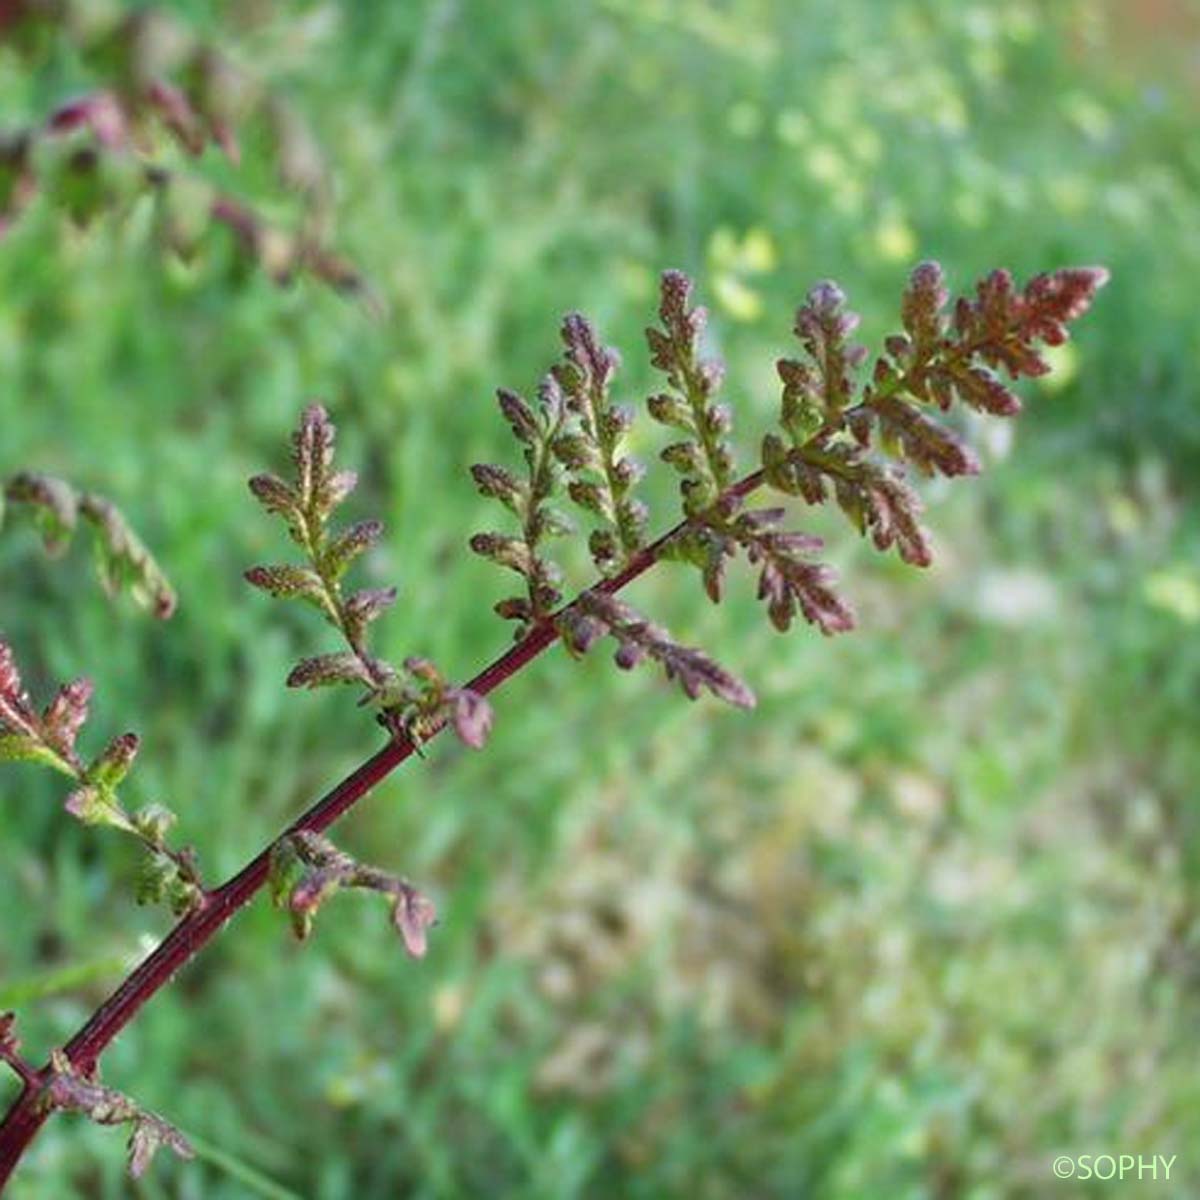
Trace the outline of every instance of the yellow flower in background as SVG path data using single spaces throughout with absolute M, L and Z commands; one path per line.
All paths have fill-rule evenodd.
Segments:
M 1132 538 L 1140 532 L 1145 522 L 1137 505 L 1128 495 L 1120 494 L 1108 500 L 1105 507 L 1109 526 L 1116 535 L 1124 539 Z
M 1063 114 L 1085 137 L 1094 142 L 1104 141 L 1111 133 L 1113 126 L 1113 118 L 1103 104 L 1086 93 L 1078 91 L 1065 95 L 1060 102 L 1060 107 Z
M 1074 342 L 1067 342 L 1059 346 L 1045 346 L 1040 353 L 1050 366 L 1051 372 L 1039 380 L 1040 387 L 1046 392 L 1057 393 L 1069 387 L 1076 377 L 1079 370 L 1078 353 Z
M 1179 567 L 1169 567 L 1152 573 L 1144 580 L 1143 591 L 1145 600 L 1151 607 L 1170 613 L 1186 624 L 1200 623 L 1200 583 L 1194 575 Z
M 756 320 L 762 315 L 763 305 L 761 294 L 741 281 L 738 277 L 732 274 L 722 274 L 716 278 L 714 293 L 718 302 L 725 311 L 736 320 L 744 322 L 751 322 Z
M 777 264 L 777 254 L 774 242 L 769 233 L 760 227 L 754 227 L 747 232 L 741 246 L 742 257 L 746 270 L 755 273 L 767 273 L 773 271 Z
M 724 268 L 736 265 L 739 251 L 739 242 L 736 234 L 728 226 L 718 226 L 710 236 L 707 252 L 709 261 L 713 266 Z
M 708 258 L 714 272 L 713 292 L 718 303 L 725 312 L 739 322 L 753 322 L 761 317 L 764 305 L 761 294 L 747 282 L 746 277 L 770 273 L 776 269 L 778 257 L 774 240 L 766 229 L 757 226 L 749 229 L 741 238 L 728 226 L 719 226 L 710 236 L 708 248 Z
M 819 143 L 814 145 L 806 157 L 805 163 L 808 173 L 815 182 L 831 187 L 841 183 L 852 175 L 844 159 L 829 143 Z
M 884 215 L 878 223 L 874 232 L 874 242 L 877 253 L 885 261 L 890 262 L 907 261 L 913 258 L 917 247 L 917 238 L 912 228 L 901 214 L 893 212 Z

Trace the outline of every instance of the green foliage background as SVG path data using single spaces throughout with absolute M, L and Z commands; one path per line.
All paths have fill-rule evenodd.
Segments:
M 493 744 L 479 756 L 445 740 L 382 787 L 340 830 L 346 846 L 428 885 L 444 914 L 425 963 L 406 961 L 376 904 L 350 897 L 329 907 L 303 949 L 260 901 L 143 1013 L 105 1059 L 105 1079 L 167 1115 L 202 1144 L 201 1164 L 160 1164 L 137 1192 L 150 1197 L 984 1197 L 1086 1195 L 1050 1174 L 1056 1153 L 1177 1154 L 1171 1186 L 1125 1181 L 1121 1195 L 1178 1195 L 1200 1188 L 1197 1105 L 1200 614 L 1196 287 L 1200 263 L 1199 17 L 1194 6 L 1022 0 L 608 0 L 276 5 L 266 3 L 175 6 L 293 97 L 318 130 L 339 185 L 340 240 L 388 301 L 384 320 L 309 284 L 282 291 L 240 265 L 221 232 L 189 267 L 161 256 L 148 207 L 81 236 L 38 207 L 0 243 L 0 469 L 48 469 L 117 497 L 167 567 L 183 598 L 174 622 L 151 625 L 84 585 L 85 562 L 47 565 L 27 528 L 0 541 L 1 622 L 40 690 L 85 670 L 97 683 L 92 739 L 135 726 L 144 736 L 140 794 L 175 805 L 210 874 L 227 874 L 377 743 L 377 731 L 339 694 L 285 694 L 287 666 L 325 637 L 317 618 L 250 594 L 240 570 L 279 553 L 279 535 L 249 501 L 245 477 L 273 464 L 304 400 L 324 397 L 365 480 L 354 513 L 386 517 L 390 538 L 368 572 L 401 585 L 401 604 L 379 630 L 384 654 L 426 653 L 460 679 L 501 650 L 509 634 L 488 609 L 507 581 L 464 549 L 467 535 L 496 519 L 467 479 L 467 464 L 514 454 L 490 394 L 498 383 L 529 390 L 557 352 L 557 317 L 580 307 L 625 351 L 628 398 L 650 386 L 641 340 L 660 267 L 681 265 L 700 279 L 746 434 L 764 428 L 778 404 L 772 359 L 789 348 L 790 311 L 819 277 L 842 282 L 874 343 L 891 328 L 910 263 L 937 256 L 960 288 L 989 268 L 1105 263 L 1114 279 L 1012 434 L 980 427 L 990 464 L 982 480 L 927 489 L 940 562 L 925 574 L 882 560 L 818 514 L 863 620 L 846 639 L 771 633 L 743 576 L 715 611 L 684 567 L 657 570 L 633 597 L 745 675 L 761 698 L 753 715 L 684 701 L 649 678 L 555 653 L 499 695 Z M 63 1041 L 168 923 L 128 901 L 133 851 L 66 818 L 55 782 L 22 768 L 5 773 L 0 831 L 0 1006 L 17 1008 L 31 1053 Z M 11 1188 L 14 1199 L 128 1195 L 119 1137 L 66 1118 L 52 1121 Z M 32 80 L 0 49 L 0 115 L 7 126 L 42 113 L 83 78 L 68 55 Z M 655 526 L 673 520 L 673 482 L 663 480 Z

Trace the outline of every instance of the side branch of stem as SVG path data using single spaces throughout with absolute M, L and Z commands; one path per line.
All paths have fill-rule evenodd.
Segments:
M 102 1004 L 62 1050 L 77 1070 L 89 1075 L 108 1046 L 154 995 L 170 982 L 178 970 L 195 957 L 241 908 L 248 904 L 267 881 L 275 838 L 234 876 L 206 896 L 206 902 L 184 918 Z M 302 831 L 322 833 L 417 750 L 415 743 L 402 731 L 304 813 L 279 836 Z M 5 1184 L 49 1114 L 39 1102 L 41 1074 L 31 1071 L 34 1082 L 29 1081 L 0 1124 L 0 1189 Z M 500 687 L 558 639 L 556 619 L 577 604 L 573 602 L 530 628 L 526 636 L 476 675 L 465 687 L 484 696 Z M 639 551 L 622 571 L 597 583 L 593 590 L 612 595 L 657 564 L 668 544 L 698 519 L 682 521 L 650 545 Z M 763 472 L 758 470 L 729 487 L 721 499 L 741 498 L 763 485 Z M 444 724 L 426 732 L 423 742 L 439 733 Z

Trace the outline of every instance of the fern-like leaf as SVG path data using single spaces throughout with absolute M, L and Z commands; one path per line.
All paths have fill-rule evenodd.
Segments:
M 316 608 L 341 635 L 346 649 L 302 657 L 287 676 L 288 687 L 312 690 L 348 684 L 363 688 L 363 702 L 375 705 L 381 723 L 391 730 L 405 732 L 418 740 L 445 722 L 452 724 L 465 744 L 479 749 L 491 728 L 490 710 L 476 709 L 470 720 L 463 716 L 463 700 L 425 659 L 408 659 L 401 668 L 376 655 L 370 648 L 370 627 L 397 599 L 395 587 L 367 588 L 347 592 L 342 585 L 351 565 L 380 541 L 384 527 L 378 520 L 361 520 L 339 531 L 330 527 L 333 515 L 358 485 L 355 471 L 335 469 L 336 429 L 326 410 L 317 403 L 306 408 L 291 439 L 292 481 L 265 472 L 248 481 L 251 492 L 267 512 L 282 519 L 291 538 L 304 551 L 305 563 L 253 566 L 243 574 L 248 583 L 278 599 L 299 599 Z
M 883 551 L 895 545 L 904 561 L 926 567 L 932 558 L 918 496 L 906 479 L 905 468 L 950 477 L 978 474 L 980 459 L 959 431 L 936 414 L 950 410 L 955 400 L 983 414 L 1012 417 L 1022 409 L 1021 400 L 996 373 L 1001 370 L 1012 379 L 1040 376 L 1050 369 L 1038 345 L 1059 345 L 1067 336 L 1067 324 L 1084 313 L 1108 274 L 1101 268 L 1070 268 L 1037 276 L 1019 291 L 1007 271 L 994 271 L 978 284 L 973 298 L 963 296 L 948 310 L 949 294 L 940 265 L 927 261 L 914 268 L 901 300 L 901 332 L 887 338 L 867 384 L 856 392 L 852 372 L 866 352 L 845 342 L 859 320 L 845 308 L 845 296 L 830 284 L 815 288 L 797 315 L 796 328 L 810 357 L 806 364 L 784 359 L 778 366 L 784 383 L 780 421 L 787 439 L 771 433 L 763 439 L 762 462 L 766 481 L 782 492 L 821 504 L 830 492 L 855 527 Z
M 746 685 L 700 650 L 678 644 L 664 628 L 650 621 L 624 602 L 606 593 L 590 590 L 582 594 L 574 607 L 560 616 L 560 628 L 565 642 L 575 653 L 584 654 L 600 637 L 611 636 L 619 643 L 613 659 L 621 669 L 627 670 L 648 659 L 661 665 L 668 680 L 677 680 L 689 699 L 697 699 L 704 689 L 731 704 L 746 708 L 754 707 L 755 697 Z
M 573 531 L 572 523 L 550 503 L 560 484 L 563 471 L 561 443 L 568 418 L 567 399 L 557 378 L 552 374 L 543 379 L 536 412 L 519 394 L 502 388 L 497 394 L 499 406 L 518 440 L 525 446 L 526 480 L 518 480 L 503 467 L 480 463 L 470 468 L 480 494 L 497 500 L 518 517 L 522 528 L 519 537 L 490 532 L 477 534 L 469 540 L 472 551 L 523 576 L 527 595 L 504 598 L 494 608 L 503 618 L 518 621 L 516 637 L 521 638 L 530 626 L 546 619 L 561 600 L 562 571 L 543 549 L 545 542 Z
M 730 407 L 715 400 L 724 380 L 724 365 L 719 359 L 701 357 L 701 341 L 707 321 L 707 309 L 691 306 L 692 283 L 684 273 L 673 270 L 664 272 L 661 281 L 659 315 L 663 327 L 645 330 L 653 365 L 665 373 L 672 391 L 651 397 L 647 405 L 653 419 L 685 433 L 685 439 L 666 448 L 660 456 L 683 475 L 682 488 L 685 512 L 692 516 L 714 504 L 733 479 L 734 456 L 729 434 L 733 424 Z
M 635 420 L 632 409 L 611 403 L 610 386 L 621 359 L 615 350 L 602 346 L 591 323 L 578 312 L 564 318 L 561 333 L 566 352 L 564 360 L 553 369 L 553 375 L 563 391 L 568 409 L 577 419 L 578 432 L 573 435 L 562 434 L 555 440 L 553 449 L 571 476 L 568 492 L 572 499 L 603 522 L 589 539 L 589 548 L 597 567 L 606 572 L 624 566 L 644 543 L 647 509 L 631 492 L 645 472 L 639 461 L 621 454 L 619 446 Z
M 29 510 L 33 515 L 48 553 L 54 556 L 62 553 L 70 542 L 81 519 L 91 527 L 96 568 L 103 589 L 111 597 L 126 589 L 136 603 L 162 620 L 174 615 L 177 605 L 177 596 L 161 567 L 121 512 L 110 500 L 94 493 L 80 492 L 65 481 L 45 474 L 27 471 L 16 474 L 5 483 L 1 500 Z M 0 501 L 0 518 L 5 509 Z

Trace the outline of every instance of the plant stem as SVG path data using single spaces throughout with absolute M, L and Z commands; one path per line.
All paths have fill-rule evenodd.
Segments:
M 78 1073 L 91 1074 L 106 1048 L 157 992 L 170 982 L 181 967 L 193 959 L 242 907 L 250 902 L 267 881 L 275 838 L 234 876 L 207 895 L 205 904 L 185 917 L 105 1001 L 62 1049 Z M 412 740 L 401 731 L 392 740 L 320 799 L 279 836 L 302 831 L 321 833 L 417 750 Z M 50 1113 L 39 1100 L 51 1070 L 48 1065 L 24 1077 L 25 1086 L 0 1125 L 0 1186 L 1 1190 Z M 576 606 L 574 600 L 562 610 L 532 626 L 526 636 L 475 676 L 465 687 L 480 695 L 491 693 L 524 668 L 558 639 L 556 617 Z M 615 594 L 657 563 L 670 543 L 702 518 L 688 518 L 636 554 L 619 574 L 600 580 L 591 591 Z M 723 493 L 722 500 L 745 497 L 764 483 L 761 469 L 741 479 Z M 443 729 L 445 721 L 426 732 L 423 743 Z

